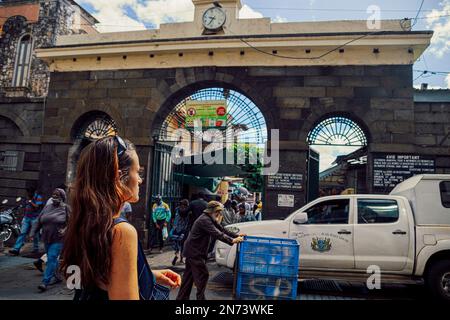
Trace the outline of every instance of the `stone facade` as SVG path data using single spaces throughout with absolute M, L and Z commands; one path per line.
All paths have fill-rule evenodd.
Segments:
M 77 33 L 81 32 L 78 25 L 89 25 L 85 21 L 90 21 L 91 26 L 97 21 L 72 1 L 14 1 L 10 0 L 0 2 L 0 22 L 1 28 L 0 45 L 0 154 L 3 158 L 5 153 L 18 153 L 17 171 L 11 171 L 0 168 L 0 199 L 7 198 L 11 201 L 18 196 L 26 196 L 26 188 L 38 184 L 40 167 L 45 165 L 45 157 L 41 159 L 41 141 L 45 104 L 45 98 L 47 94 L 50 74 L 47 64 L 35 56 L 35 49 L 55 45 L 58 36 Z M 32 46 L 28 79 L 25 86 L 13 87 L 13 78 L 20 39 L 25 35 L 31 36 Z M 84 23 L 75 25 L 82 18 Z M 85 28 L 92 32 L 93 28 Z
M 64 178 L 67 156 L 74 140 L 74 125 L 83 114 L 94 111 L 103 112 L 111 116 L 118 126 L 119 134 L 136 142 L 142 165 L 146 168 L 148 182 L 152 171 L 149 159 L 152 153 L 153 144 L 152 137 L 171 110 L 179 101 L 200 89 L 215 86 L 220 86 L 239 91 L 254 101 L 264 115 L 268 129 L 280 129 L 280 172 L 302 174 L 306 179 L 307 136 L 317 123 L 331 115 L 343 115 L 355 121 L 364 131 L 368 139 L 369 161 L 367 168 L 367 191 L 372 192 L 370 157 L 372 152 L 418 153 L 437 156 L 438 172 L 448 172 L 450 165 L 448 157 L 443 156 L 449 153 L 448 141 L 439 146 L 433 139 L 433 145 L 423 147 L 419 142 L 429 135 L 435 134 L 436 141 L 444 136 L 444 126 L 450 111 L 449 105 L 414 104 L 411 66 L 396 65 L 392 66 L 298 67 L 250 67 L 246 68 L 232 67 L 227 68 L 215 67 L 113 71 L 63 72 L 52 74 L 46 109 L 43 150 L 47 164 L 41 171 L 41 184 L 45 191 Z M 277 207 L 277 198 L 279 193 L 295 195 L 295 209 L 305 204 L 306 191 L 285 192 L 272 190 L 265 193 L 265 218 L 273 218 L 288 215 L 293 209 Z M 136 224 L 140 227 L 144 226 L 150 203 L 147 195 L 136 206 Z M 442 131 L 429 132 L 424 130 L 437 130 L 433 124 L 442 123 Z M 143 185 L 141 191 L 148 194 L 148 187 Z M 426 128 L 424 122 L 430 122 Z
M 448 102 L 422 101 L 415 104 L 412 82 L 412 65 L 405 64 L 342 66 L 283 66 L 259 67 L 255 66 L 223 67 L 207 66 L 183 68 L 172 67 L 153 69 L 140 65 L 136 70 L 108 65 L 111 70 L 49 72 L 47 66 L 37 59 L 33 53 L 29 85 L 24 88 L 11 88 L 17 44 L 23 34 L 29 33 L 34 38 L 34 48 L 54 46 L 59 35 L 81 33 L 72 16 L 74 3 L 70 1 L 3 1 L 0 8 L 15 5 L 28 5 L 26 12 L 36 10 L 32 5 L 39 4 L 36 22 L 25 24 L 32 14 L 12 16 L 3 23 L 0 47 L 0 152 L 11 151 L 20 152 L 20 170 L 12 171 L 0 170 L 0 198 L 23 195 L 28 184 L 37 183 L 46 198 L 54 187 L 69 181 L 82 146 L 78 135 L 94 118 L 107 116 L 112 119 L 117 127 L 118 134 L 135 142 L 141 165 L 146 173 L 146 181 L 141 187 L 141 201 L 133 206 L 133 224 L 137 227 L 141 239 L 146 240 L 150 214 L 153 145 L 153 136 L 157 135 L 164 120 L 179 102 L 200 89 L 222 87 L 238 91 L 253 101 L 263 113 L 269 134 L 271 129 L 278 129 L 280 141 L 280 172 L 300 174 L 303 178 L 303 188 L 299 190 L 264 190 L 264 219 L 284 217 L 305 203 L 307 195 L 307 161 L 309 149 L 307 142 L 308 133 L 324 119 L 337 115 L 347 117 L 357 123 L 365 133 L 368 143 L 368 162 L 366 168 L 366 190 L 373 193 L 372 155 L 376 153 L 400 153 L 428 155 L 434 157 L 438 173 L 450 173 L 450 143 L 449 134 L 450 106 Z M 278 206 L 279 194 L 294 196 L 294 207 Z M 84 20 L 96 22 L 85 13 Z M 65 60 L 76 63 L 77 59 L 70 57 Z
M 37 1 L 6 1 L 0 5 L 0 13 L 3 18 L 5 12 L 12 6 L 19 7 L 29 4 L 37 4 L 38 16 L 38 21 L 29 21 L 26 17 L 19 15 L 15 15 L 6 19 L 2 26 L 2 32 L 0 40 L 0 65 L 1 69 L 0 78 L 0 96 L 9 96 L 42 97 L 46 95 L 48 89 L 49 73 L 47 65 L 35 56 L 34 49 L 31 58 L 31 65 L 28 85 L 24 88 L 12 88 L 12 83 L 18 43 L 21 37 L 27 34 L 31 35 L 33 42 L 33 49 L 52 46 L 56 44 L 57 37 L 61 35 L 74 34 L 81 31 L 73 28 L 75 20 L 74 16 L 76 12 L 74 4 L 67 1 Z
M 450 90 L 416 90 L 415 95 L 414 114 L 416 151 L 420 153 L 436 155 L 436 173 L 441 173 L 450 174 Z

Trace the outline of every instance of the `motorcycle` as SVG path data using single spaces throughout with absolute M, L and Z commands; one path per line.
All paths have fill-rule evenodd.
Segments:
M 0 212 L 0 242 L 5 242 L 9 240 L 13 234 L 17 237 L 21 234 L 21 226 L 18 221 L 16 215 L 19 209 L 23 207 L 23 204 L 20 204 L 22 198 L 16 198 L 16 203 L 20 203 L 12 208 L 5 209 Z M 5 199 L 1 203 L 3 206 L 7 204 L 9 200 Z

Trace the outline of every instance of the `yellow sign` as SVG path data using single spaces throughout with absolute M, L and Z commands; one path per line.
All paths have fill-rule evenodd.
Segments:
M 221 203 L 223 203 L 223 204 L 228 200 L 228 196 L 229 182 L 227 181 L 221 181 L 217 188 L 217 189 L 216 193 L 221 196 Z
M 227 123 L 227 100 L 222 100 L 200 101 L 191 100 L 186 102 L 186 128 L 191 129 L 202 126 L 202 129 L 214 128 L 219 129 L 226 129 Z

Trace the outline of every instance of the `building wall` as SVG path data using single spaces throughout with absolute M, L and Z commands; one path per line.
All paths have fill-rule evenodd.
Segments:
M 237 90 L 251 98 L 264 114 L 268 129 L 280 129 L 280 172 L 303 174 L 306 179 L 307 136 L 317 123 L 331 115 L 344 115 L 357 122 L 366 133 L 369 143 L 369 152 L 419 152 L 435 155 L 449 150 L 446 148 L 421 148 L 414 143 L 417 133 L 415 121 L 417 109 L 414 109 L 411 66 L 388 66 L 306 67 L 274 67 L 222 68 L 216 67 L 161 69 L 142 69 L 122 71 L 59 72 L 52 74 L 46 112 L 44 134 L 43 155 L 49 151 L 46 160 L 50 164 L 41 170 L 41 183 L 46 189 L 64 179 L 63 166 L 73 139 L 73 125 L 81 115 L 94 110 L 105 112 L 111 116 L 118 125 L 119 133 L 137 144 L 142 164 L 147 166 L 147 183 L 151 177 L 151 166 L 147 164 L 152 148 L 152 137 L 171 110 L 182 99 L 199 89 L 214 86 L 223 86 Z M 284 216 L 292 212 L 293 208 L 277 207 L 277 194 L 290 194 L 295 196 L 295 209 L 305 204 L 305 191 L 272 191 L 265 194 L 265 218 Z M 137 223 L 142 226 L 148 213 L 149 199 L 144 197 L 136 207 Z M 369 164 L 367 170 L 367 185 L 370 193 L 372 180 Z M 146 191 L 148 187 L 142 186 L 142 192 Z
M 421 153 L 430 153 L 436 155 L 436 173 L 450 173 L 450 102 L 416 102 L 414 108 L 415 136 L 415 143 L 417 146 L 417 151 Z
M 22 163 L 18 165 L 17 171 L 10 171 L 0 170 L 0 199 L 7 198 L 10 202 L 14 204 L 13 199 L 19 196 L 26 197 L 26 188 L 39 184 L 39 171 L 41 167 L 41 154 L 40 137 L 42 132 L 43 110 L 43 104 L 42 99 L 14 98 L 3 98 L 0 107 L 0 156 L 5 152 L 18 152 L 20 159 Z
M 0 45 L 0 156 L 10 152 L 18 152 L 20 159 L 17 171 L 0 170 L 0 199 L 7 198 L 11 200 L 18 196 L 26 197 L 26 188 L 35 185 L 39 186 L 39 172 L 42 166 L 48 165 L 45 160 L 52 151 L 45 152 L 41 159 L 41 141 L 46 97 L 50 78 L 50 72 L 45 62 L 36 57 L 35 49 L 54 45 L 59 35 L 76 33 L 78 29 L 73 28 L 76 13 L 81 14 L 77 7 L 64 0 L 52 1 L 37 1 L 4 1 L 0 3 L 1 28 Z M 32 35 L 33 46 L 28 86 L 24 88 L 12 87 L 14 68 L 20 38 L 26 34 Z M 82 24 L 86 24 L 87 19 L 84 15 Z M 66 165 L 60 168 L 65 171 Z
M 75 12 L 73 7 L 63 1 L 35 1 L 35 3 L 16 4 L 13 2 L 0 7 L 0 15 L 3 17 L 9 14 L 14 14 L 4 21 L 2 28 L 2 34 L 0 40 L 0 65 L 1 69 L 0 78 L 0 95 L 11 96 L 42 97 L 46 95 L 48 89 L 49 73 L 47 65 L 41 60 L 36 57 L 34 50 L 31 61 L 30 80 L 28 87 L 25 91 L 12 88 L 11 89 L 19 39 L 26 34 L 30 34 L 33 38 L 33 49 L 51 46 L 55 44 L 58 36 L 63 35 L 72 34 L 76 32 L 72 27 L 75 20 Z M 35 12 L 27 14 L 27 11 L 38 10 L 38 19 L 34 21 Z M 16 15 L 23 9 L 25 15 Z M 85 24 L 86 20 L 81 22 Z
M 371 152 L 393 152 L 416 153 L 436 156 L 437 172 L 450 172 L 449 139 L 438 145 L 448 132 L 449 105 L 420 103 L 414 106 L 412 84 L 412 67 L 407 65 L 307 67 L 213 67 L 62 72 L 52 73 L 45 105 L 45 120 L 43 129 L 39 126 L 40 120 L 36 120 L 27 134 L 37 142 L 27 144 L 26 168 L 33 172 L 19 179 L 0 178 L 0 183 L 22 186 L 24 181 L 37 180 L 44 194 L 49 194 L 54 187 L 65 182 L 69 155 L 75 139 L 73 134 L 81 124 L 80 119 L 89 112 L 102 112 L 107 114 L 116 122 L 119 134 L 134 142 L 147 176 L 146 182 L 141 188 L 141 201 L 133 206 L 135 211 L 133 222 L 140 232 L 140 237 L 146 240 L 146 226 L 148 222 L 150 201 L 148 197 L 152 173 L 151 162 L 153 143 L 153 137 L 166 117 L 180 100 L 200 89 L 215 86 L 222 86 L 239 91 L 252 99 L 264 114 L 268 129 L 280 129 L 280 173 L 302 173 L 306 182 L 307 134 L 317 123 L 329 116 L 344 115 L 358 123 L 366 133 L 369 143 L 369 156 L 367 170 L 367 188 L 370 193 L 372 183 L 370 157 Z M 306 197 L 306 183 L 302 191 L 271 190 L 265 193 L 265 219 L 285 216 L 304 204 Z M 42 107 L 15 104 L 16 114 L 7 116 L 27 129 L 30 125 L 31 117 L 24 111 L 43 116 L 43 102 L 34 101 Z M 278 194 L 294 195 L 294 208 L 277 207 Z M 22 148 L 9 139 L 8 148 Z M 0 193 L 6 191 L 0 187 Z M 9 109 L 1 107 L 4 112 Z

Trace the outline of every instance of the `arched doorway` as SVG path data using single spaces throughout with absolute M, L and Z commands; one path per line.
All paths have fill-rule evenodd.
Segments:
M 3 147 L 0 151 L 0 171 L 22 171 L 24 159 L 24 152 L 17 150 L 17 146 L 13 144 L 9 145 L 3 142 L 2 145 Z M 24 135 L 22 131 L 16 123 L 12 120 L 6 117 L 0 115 L 0 137 L 12 140 L 16 138 Z
M 66 176 L 66 185 L 69 186 L 72 182 L 75 176 L 77 163 L 82 150 L 93 141 L 94 141 L 107 136 L 116 135 L 118 131 L 115 121 L 107 114 L 101 111 L 91 111 L 81 116 L 74 124 L 71 135 L 73 140 L 73 146 L 69 149 Z
M 346 193 L 364 193 L 368 192 L 366 181 L 367 171 L 367 152 L 368 136 L 363 127 L 346 115 L 331 115 L 319 121 L 308 134 L 307 141 L 309 146 L 308 167 L 308 201 L 312 201 L 319 196 Z
M 161 195 L 165 201 L 173 205 L 183 197 L 189 197 L 197 188 L 191 188 L 192 185 L 205 185 L 213 194 L 216 186 L 212 180 L 232 176 L 242 172 L 232 166 L 207 165 L 203 163 L 175 165 L 173 161 L 172 151 L 175 146 L 183 145 L 183 157 L 188 158 L 201 154 L 206 150 L 218 150 L 223 149 L 225 144 L 231 140 L 255 147 L 262 152 L 268 137 L 266 121 L 264 115 L 251 98 L 236 90 L 220 86 L 212 86 L 199 89 L 183 96 L 171 106 L 171 110 L 153 130 L 153 137 L 155 144 L 153 154 L 150 198 L 153 199 L 157 195 Z M 222 135 L 223 143 L 215 143 L 214 137 L 208 136 L 204 132 L 209 129 L 213 129 Z M 198 132 L 194 130 L 193 121 L 201 121 L 203 130 L 198 137 Z M 253 176 L 242 177 L 242 185 L 251 184 Z M 220 107 L 224 107 L 224 112 L 220 114 L 211 114 Z M 187 145 L 180 142 L 186 137 L 190 141 Z M 184 130 L 184 136 L 179 134 L 180 129 Z M 238 140 L 232 140 L 238 136 Z

